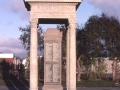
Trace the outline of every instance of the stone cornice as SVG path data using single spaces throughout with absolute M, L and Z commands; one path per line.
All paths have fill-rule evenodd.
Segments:
M 24 2 L 82 2 L 82 0 L 24 0 Z
M 65 4 L 68 4 L 71 5 L 72 4 L 72 5 L 76 5 L 76 10 L 79 6 L 82 1 L 82 0 L 24 0 L 25 6 L 29 12 L 31 7 L 30 6 L 35 4 L 40 4 L 40 5 L 43 4 L 44 5 L 44 4 L 56 4 L 57 6 L 58 4 L 62 4 L 63 5 L 65 3 Z M 40 4 L 40 3 L 42 3 Z
M 78 4 L 76 1 L 76 3 L 70 2 L 61 3 L 60 1 L 60 3 L 54 2 L 29 2 L 30 5 L 74 5 L 74 6 Z

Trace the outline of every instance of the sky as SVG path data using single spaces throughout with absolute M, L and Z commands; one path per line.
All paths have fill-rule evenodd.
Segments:
M 24 27 L 29 24 L 29 13 L 26 9 L 24 5 L 23 0 L 0 0 L 0 52 L 5 53 L 12 53 L 19 57 L 24 58 L 27 56 L 27 52 L 24 48 L 19 39 L 21 32 L 19 31 L 19 27 Z M 99 13 L 104 12 L 111 16 L 111 15 L 114 16 L 118 17 L 120 20 L 120 0 L 83 0 L 79 7 L 77 11 L 77 16 L 76 14 L 77 19 L 77 23 L 80 24 L 84 24 L 91 15 L 101 14 Z M 49 28 L 56 27 L 55 25 L 45 25 L 41 24 L 42 27 L 45 31 L 49 26 Z

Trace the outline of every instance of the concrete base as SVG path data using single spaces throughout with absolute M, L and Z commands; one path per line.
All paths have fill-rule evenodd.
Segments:
M 75 88 L 68 88 L 68 90 L 78 90 Z
M 63 89 L 62 85 L 44 85 L 42 88 L 42 90 L 63 90 Z
M 38 88 L 29 88 L 29 90 L 38 90 Z

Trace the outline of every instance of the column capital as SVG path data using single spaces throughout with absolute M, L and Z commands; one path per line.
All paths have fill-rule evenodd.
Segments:
M 31 28 L 36 28 L 38 24 L 38 18 L 30 18 L 30 22 Z
M 68 25 L 69 29 L 71 27 L 76 27 L 77 19 L 75 18 L 68 18 L 69 27 Z
M 68 23 L 71 24 L 76 24 L 77 23 L 77 19 L 75 18 L 68 18 Z

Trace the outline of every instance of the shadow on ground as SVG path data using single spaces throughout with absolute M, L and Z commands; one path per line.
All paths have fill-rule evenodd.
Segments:
M 29 90 L 29 82 L 27 80 L 23 79 L 17 79 L 14 75 L 10 75 L 9 77 L 5 75 L 4 76 L 3 78 L 6 85 L 9 90 Z
M 19 79 L 15 78 L 17 77 L 13 75 L 8 76 L 6 72 L 5 74 L 4 72 L 3 77 L 4 75 L 3 79 L 5 83 L 7 88 L 9 88 L 6 90 L 29 90 L 29 81 L 27 80 L 19 78 L 21 79 Z M 39 81 L 39 86 L 38 90 L 42 90 L 42 87 L 44 83 L 44 81 Z M 62 90 L 67 90 L 65 88 Z

